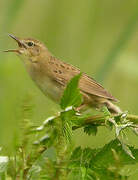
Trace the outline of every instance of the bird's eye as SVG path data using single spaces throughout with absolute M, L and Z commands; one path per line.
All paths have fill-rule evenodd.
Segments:
M 28 42 L 27 45 L 31 47 L 32 46 L 35 44 L 32 42 Z

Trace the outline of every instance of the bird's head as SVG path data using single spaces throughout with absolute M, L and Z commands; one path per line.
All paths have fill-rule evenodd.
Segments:
M 31 38 L 27 38 L 23 39 L 17 37 L 10 34 L 8 35 L 18 43 L 18 48 L 16 49 L 11 49 L 3 51 L 5 52 L 14 52 L 25 59 L 26 61 L 26 59 L 31 61 L 32 62 L 36 62 L 40 59 L 38 58 L 41 54 L 42 55 L 47 52 L 48 52 L 47 49 L 44 44 L 37 40 Z

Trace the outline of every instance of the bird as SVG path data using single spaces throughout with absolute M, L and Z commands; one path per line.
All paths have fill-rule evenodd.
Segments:
M 61 98 L 67 85 L 72 78 L 77 75 L 81 73 L 80 69 L 70 64 L 64 62 L 54 56 L 43 43 L 38 40 L 31 38 L 20 38 L 15 36 L 11 34 L 9 34 L 10 37 L 16 41 L 18 45 L 18 49 L 10 49 L 3 51 L 6 52 L 13 52 L 17 54 L 21 59 L 25 67 L 31 78 L 46 96 L 47 96 L 57 103 L 60 103 Z M 122 112 L 120 108 L 112 102 L 116 102 L 119 101 L 110 94 L 105 88 L 94 79 L 85 73 L 83 72 L 81 75 L 78 86 L 79 89 L 83 99 L 82 104 L 78 107 L 78 111 L 80 111 L 86 108 L 87 107 L 95 108 L 96 109 L 100 109 L 104 106 L 106 106 L 110 112 L 114 114 L 118 114 Z

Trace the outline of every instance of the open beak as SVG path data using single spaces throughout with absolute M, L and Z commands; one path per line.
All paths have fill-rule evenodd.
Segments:
M 7 34 L 10 35 L 8 36 L 15 40 L 18 44 L 19 47 L 22 48 L 20 47 L 25 47 L 25 46 L 19 38 L 11 34 Z M 4 52 L 15 52 L 20 53 L 19 49 L 11 49 L 7 50 L 2 51 Z
M 22 47 L 22 43 L 23 44 L 20 39 L 13 35 L 9 34 L 9 38 L 10 37 L 15 40 L 18 44 L 19 47 Z

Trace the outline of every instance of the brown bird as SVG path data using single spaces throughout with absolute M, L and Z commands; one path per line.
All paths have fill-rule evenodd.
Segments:
M 14 52 L 20 56 L 25 66 L 27 71 L 30 75 L 32 79 L 42 91 L 45 95 L 50 97 L 53 100 L 58 103 L 59 103 L 65 88 L 67 84 L 70 80 L 72 78 L 76 75 L 80 73 L 79 69 L 58 59 L 52 55 L 44 44 L 37 40 L 30 38 L 21 39 L 9 34 L 9 36 L 15 40 L 18 44 L 19 48 L 17 49 L 7 50 L 4 52 Z M 110 112 L 115 113 L 121 113 L 121 112 L 120 108 L 113 104 L 112 101 L 117 101 L 113 96 L 98 83 L 95 80 L 84 73 L 83 72 L 79 82 L 79 87 L 80 91 L 83 96 L 83 101 L 82 105 L 78 108 L 79 110 L 84 108 L 86 106 L 90 106 L 96 108 L 100 108 L 103 106 L 107 106 Z

